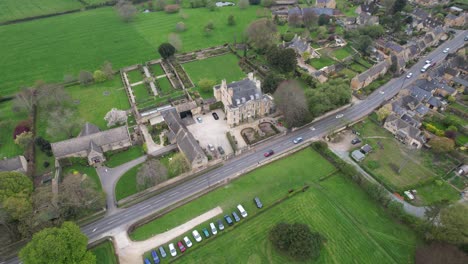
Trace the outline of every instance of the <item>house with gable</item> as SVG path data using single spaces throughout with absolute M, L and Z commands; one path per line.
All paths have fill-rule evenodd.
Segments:
M 9 158 L 5 158 L 1 160 L 0 161 L 0 172 L 14 171 L 22 173 L 26 173 L 27 171 L 27 162 L 24 156 L 20 155 L 15 157 Z
M 307 39 L 301 37 L 296 34 L 289 44 L 288 45 L 284 44 L 282 45 L 294 50 L 298 56 L 303 56 L 305 52 L 309 53 L 311 58 L 319 58 L 320 54 L 313 49 L 310 45 L 310 44 L 307 40 Z
M 463 26 L 468 24 L 468 14 L 467 12 L 463 12 L 457 15 L 451 14 L 449 14 L 447 15 L 444 20 L 446 26 L 454 27 L 459 26 Z
M 384 128 L 391 132 L 395 137 L 397 139 L 401 142 L 407 145 L 414 147 L 418 149 L 422 147 L 424 140 L 422 133 L 420 130 L 401 119 L 393 113 L 386 118 L 384 125 Z
M 391 65 L 387 60 L 384 60 L 374 65 L 370 68 L 364 72 L 360 74 L 355 76 L 351 81 L 351 88 L 355 90 L 358 90 L 365 87 L 371 83 L 375 80 L 382 76 L 387 72 Z

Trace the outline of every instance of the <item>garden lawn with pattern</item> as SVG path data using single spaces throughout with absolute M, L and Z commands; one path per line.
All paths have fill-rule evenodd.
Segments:
M 56 13 L 73 10 L 78 10 L 84 6 L 80 1 L 76 0 L 2 0 L 0 3 L 0 23 L 8 21 L 44 15 Z
M 19 146 L 14 143 L 13 135 L 15 128 L 19 122 L 28 118 L 26 113 L 17 113 L 12 110 L 13 105 L 13 101 L 8 101 L 0 102 L 0 159 L 3 159 L 5 157 L 10 158 L 18 155 L 22 155 L 23 151 Z
M 91 248 L 90 250 L 96 257 L 96 263 L 103 264 L 117 264 L 118 262 L 115 255 L 115 251 L 113 245 L 111 241 L 107 240 Z

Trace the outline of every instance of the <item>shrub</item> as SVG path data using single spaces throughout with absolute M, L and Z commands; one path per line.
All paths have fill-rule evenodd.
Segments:
M 191 0 L 190 3 L 191 8 L 196 8 L 205 7 L 206 3 L 206 1 L 204 0 Z
M 294 39 L 295 34 L 292 32 L 288 32 L 290 31 L 286 32 L 283 34 L 282 35 L 282 39 L 286 42 L 288 42 L 292 41 L 293 37 Z
M 175 4 L 171 5 L 166 5 L 164 8 L 165 12 L 169 14 L 175 13 L 179 12 L 180 8 L 180 6 Z
M 200 80 L 198 84 L 199 85 L 201 90 L 206 93 L 212 91 L 213 87 L 216 83 L 214 80 L 204 78 Z
M 176 31 L 178 32 L 182 32 L 186 30 L 186 26 L 184 22 L 178 22 L 176 25 Z
M 51 164 L 47 161 L 46 160 L 43 164 L 44 169 L 45 168 L 48 168 L 50 165 Z
M 96 70 L 93 75 L 94 80 L 99 83 L 102 82 L 106 81 L 107 77 L 101 70 Z
M 24 120 L 20 122 L 19 122 L 15 128 L 13 135 L 13 139 L 16 139 L 18 135 L 19 135 L 25 132 L 29 132 L 31 127 L 29 120 Z

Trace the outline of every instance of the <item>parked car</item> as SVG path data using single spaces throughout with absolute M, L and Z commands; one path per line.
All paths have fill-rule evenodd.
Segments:
M 231 225 L 229 226 L 233 225 L 233 222 L 230 216 L 229 215 L 225 215 L 224 218 L 228 225 Z
M 450 49 L 451 48 L 447 48 L 443 50 L 443 53 L 448 53 Z
M 425 62 L 427 64 L 429 64 L 433 61 L 431 59 L 427 59 Z
M 219 118 L 220 117 L 216 114 L 218 113 L 213 112 L 212 114 L 215 120 L 218 120 Z
M 158 256 L 156 251 L 154 250 L 152 250 L 151 253 L 153 260 L 155 264 L 159 264 L 160 262 L 160 260 Z
M 165 258 L 167 255 L 165 251 L 163 246 L 161 246 L 159 247 L 159 251 L 160 253 L 162 258 Z
M 215 223 L 210 223 L 210 226 L 211 232 L 214 236 L 215 235 L 217 234 L 217 230 L 214 224 Z
M 223 223 L 222 220 L 217 220 L 218 228 L 220 231 L 224 230 L 224 228 L 225 228 Z
M 336 115 L 337 120 L 339 118 L 341 118 L 345 115 L 341 114 L 337 114 L 339 115 Z
M 293 142 L 295 144 L 297 144 L 303 141 L 303 138 L 302 137 L 298 137 L 294 139 Z
M 186 235 L 183 239 L 187 247 L 190 248 L 192 246 L 192 242 L 190 240 Z
M 182 241 L 178 241 L 178 243 L 177 244 L 182 254 L 183 253 L 187 250 L 186 249 L 184 245 L 183 245 Z
M 145 263 L 146 264 L 151 264 L 151 263 L 146 257 L 144 261 Z
M 212 144 L 208 144 L 208 148 L 210 151 L 214 151 L 215 149 L 213 145 Z
M 361 140 L 358 138 L 354 138 L 351 142 L 351 144 L 355 145 L 356 144 L 361 143 Z
M 203 239 L 202 238 L 197 230 L 193 230 L 192 233 L 193 236 L 196 241 L 199 242 Z
M 224 149 L 220 146 L 217 147 L 219 148 L 217 148 L 220 154 L 222 155 L 226 154 L 225 153 Z
M 256 197 L 255 196 L 254 201 L 256 205 L 258 209 L 259 207 L 259 209 L 263 207 L 263 205 L 258 197 Z
M 243 218 L 247 217 L 248 215 L 246 211 L 240 203 L 238 206 L 237 204 L 237 209 L 238 209 L 240 213 Z
M 240 217 L 238 216 L 236 212 L 233 212 L 232 214 L 236 222 L 239 222 L 240 221 Z
M 468 41 L 468 35 L 464 37 L 464 41 Z
M 270 149 L 269 151 L 268 149 L 268 151 L 264 153 L 264 157 L 268 157 L 274 154 L 274 151 Z
M 412 77 L 413 73 L 411 73 L 411 72 L 407 74 L 406 77 L 408 79 Z
M 173 255 L 173 257 L 177 255 L 177 251 L 176 250 L 173 243 L 170 243 L 169 246 L 169 250 L 172 257 Z
M 210 236 L 210 235 L 207 229 L 208 228 L 203 228 L 202 231 L 206 239 L 207 238 Z
M 197 123 L 202 123 L 202 118 L 201 117 L 197 117 L 196 120 L 199 122 Z

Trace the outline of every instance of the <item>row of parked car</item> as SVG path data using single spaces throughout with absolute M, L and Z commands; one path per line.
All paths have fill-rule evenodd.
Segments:
M 237 207 L 238 213 L 237 211 L 232 212 L 233 221 L 230 215 L 225 215 L 224 219 L 229 226 L 232 226 L 235 222 L 239 222 L 241 219 L 238 214 L 239 211 L 242 218 L 246 218 L 248 216 L 247 212 L 240 203 Z M 209 228 L 203 228 L 202 233 L 205 238 L 209 238 L 209 237 L 218 233 L 218 230 L 221 231 L 225 229 L 224 224 L 222 220 L 217 220 L 216 225 L 212 221 L 209 225 Z M 180 252 L 183 253 L 187 250 L 185 249 L 192 247 L 193 243 L 188 236 L 184 236 L 183 241 L 177 241 L 177 246 Z M 174 257 L 178 254 L 174 243 L 170 243 L 168 246 L 170 255 Z M 197 242 L 201 242 L 203 238 L 197 230 L 193 230 L 192 235 L 193 239 Z M 160 260 L 159 256 L 156 250 L 152 250 L 151 255 L 154 263 L 159 264 Z M 158 249 L 161 258 L 167 257 L 167 253 L 162 245 Z M 259 198 L 255 196 L 254 201 L 258 208 L 262 208 L 263 206 Z M 148 258 L 145 258 L 144 263 L 147 264 L 153 264 Z

